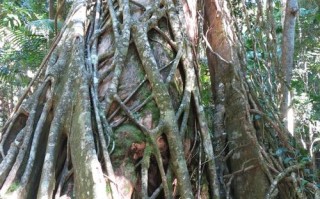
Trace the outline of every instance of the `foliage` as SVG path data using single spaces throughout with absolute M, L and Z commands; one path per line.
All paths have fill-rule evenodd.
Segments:
M 299 99 L 303 98 L 305 99 L 301 104 L 305 104 L 308 102 L 311 110 L 309 119 L 314 119 L 319 118 L 320 114 L 320 98 L 318 82 L 320 81 L 320 75 L 319 77 L 320 67 L 320 28 L 319 24 L 320 20 L 320 9 L 315 3 L 311 3 L 315 5 L 306 4 L 301 6 L 307 6 L 305 7 L 301 7 L 300 10 L 299 25 L 297 29 L 297 35 L 299 35 L 297 42 L 297 49 L 296 53 L 297 55 L 297 66 L 294 72 L 294 78 L 292 84 L 292 86 L 295 90 L 297 97 L 296 96 L 297 101 L 296 105 L 299 106 Z
M 28 82 L 30 78 L 27 74 L 27 71 L 34 72 L 41 61 L 46 52 L 46 37 L 39 31 L 33 31 L 35 26 L 36 28 L 41 23 L 37 23 L 42 16 L 25 7 L 18 7 L 15 3 L 9 2 L 3 2 L 2 7 L 1 18 L 3 19 L 0 25 L 1 50 L 0 63 L 0 79 L 4 82 L 8 82 L 16 86 L 25 86 Z M 42 33 L 46 30 L 42 29 Z
M 208 66 L 208 65 L 205 60 L 200 60 L 199 63 L 200 73 L 199 71 L 201 86 L 201 95 L 202 103 L 207 107 L 211 105 L 212 103 L 211 83 L 210 76 Z
M 319 164 L 316 160 L 312 159 L 318 152 L 319 146 L 320 120 L 320 88 L 319 84 L 320 80 L 320 25 L 320 8 L 319 1 L 307 1 L 303 0 L 298 2 L 300 7 L 295 34 L 295 46 L 294 67 L 292 81 L 288 85 L 292 95 L 292 106 L 294 114 L 294 131 L 293 135 L 295 139 L 290 139 L 290 144 L 296 147 L 294 151 L 291 151 L 274 141 L 275 148 L 273 148 L 274 157 L 281 159 L 282 163 L 287 167 L 299 164 L 306 164 L 304 167 L 304 180 L 300 185 L 300 189 L 306 191 L 306 186 L 307 182 L 315 182 L 319 183 L 319 176 L 314 167 L 309 166 Z M 247 82 L 254 99 L 257 103 L 259 108 L 273 121 L 279 122 L 279 110 L 281 99 L 279 92 L 279 86 L 283 81 L 281 75 L 281 50 L 282 38 L 283 6 L 280 0 L 273 1 L 262 1 L 266 4 L 259 4 L 260 1 L 244 1 L 248 3 L 243 4 L 238 1 L 229 1 L 232 8 L 233 16 L 237 22 L 237 35 L 242 42 L 242 50 L 245 61 L 243 71 L 246 76 Z M 272 133 L 271 129 L 267 124 L 264 129 Z
M 246 74 L 248 82 L 256 93 L 261 106 L 266 110 L 275 113 L 281 99 L 278 94 L 278 84 L 282 81 L 279 75 L 279 71 L 281 55 L 281 48 L 283 9 L 280 0 L 267 2 L 264 8 L 256 2 L 249 1 L 245 4 L 238 3 L 237 1 L 230 1 L 233 8 L 233 13 L 238 23 L 238 36 L 243 39 L 247 67 L 243 70 Z M 319 88 L 318 83 L 320 79 L 319 73 L 320 69 L 320 49 L 319 32 L 320 11 L 319 6 L 316 1 L 300 1 L 300 15 L 296 27 L 295 64 L 292 81 L 290 85 L 290 89 L 293 94 L 293 106 L 295 110 L 297 126 L 301 124 L 307 125 L 307 123 L 319 118 L 320 114 Z
M 0 4 L 0 19 L 1 17 L 0 26 L 0 90 L 4 95 L 2 99 L 8 102 L 13 106 L 14 101 L 16 101 L 21 90 L 28 84 L 44 56 L 47 52 L 48 44 L 47 44 L 49 33 L 53 31 L 53 22 L 46 19 L 46 12 L 44 12 L 43 1 L 25 1 L 21 2 L 15 1 L 5 1 Z M 4 107 L 0 107 L 4 111 L 0 117 L 4 120 L 9 114 L 10 110 Z M 16 93 L 13 95 L 8 95 L 8 93 Z M 2 102 L 1 106 L 7 103 Z
M 12 184 L 8 190 L 9 194 L 11 192 L 13 192 L 18 189 L 19 185 L 19 184 L 15 182 L 15 183 Z

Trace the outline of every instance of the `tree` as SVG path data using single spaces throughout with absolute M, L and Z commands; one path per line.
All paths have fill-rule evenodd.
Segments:
M 45 15 L 45 10 L 40 6 L 46 2 L 38 1 L 36 6 L 30 2 L 5 1 L 0 4 L 0 18 L 2 19 L 0 22 L 0 77 L 1 103 L 0 105 L 2 110 L 0 116 L 0 120 L 4 120 L 0 124 L 1 129 L 5 121 L 11 113 L 14 107 L 14 103 L 16 102 L 16 97 L 22 93 L 41 62 L 47 51 L 47 46 L 46 39 L 47 34 L 50 30 L 50 21 L 44 19 Z
M 198 1 L 174 1 L 170 0 L 138 1 L 131 0 L 113 1 L 94 1 L 78 0 L 73 3 L 61 32 L 56 37 L 48 54 L 40 65 L 40 69 L 15 107 L 13 116 L 6 123 L 0 135 L 0 197 L 27 198 L 195 198 L 320 198 L 318 182 L 307 151 L 288 132 L 279 118 L 279 98 L 276 94 L 266 95 L 276 90 L 277 81 L 268 84 L 260 79 L 277 80 L 277 71 L 269 65 L 277 63 L 276 51 L 277 47 L 273 13 L 274 6 L 273 1 L 266 1 L 266 7 L 259 1 L 203 1 L 204 5 L 197 5 Z M 201 101 L 199 70 L 205 68 L 205 63 L 198 64 L 198 33 L 201 23 L 197 21 L 197 7 L 204 6 L 204 31 L 214 104 L 213 131 L 211 135 Z M 262 20 L 266 18 L 270 21 L 270 27 Z
M 209 133 L 200 99 L 194 64 L 195 56 L 192 52 L 191 44 L 183 34 L 184 15 L 181 3 L 171 1 L 139 2 L 126 0 L 117 2 L 109 0 L 104 2 L 77 0 L 73 5 L 61 31 L 54 41 L 50 51 L 43 61 L 35 78 L 29 85 L 28 89 L 17 104 L 13 117 L 6 123 L 1 134 L 0 194 L 4 197 L 11 195 L 18 198 L 57 198 L 62 195 L 73 196 L 77 198 L 130 198 L 134 189 L 136 197 L 156 197 L 162 189 L 166 198 L 179 195 L 183 198 L 193 198 L 195 194 L 212 195 L 218 195 L 215 179 L 215 167 L 212 146 Z M 34 85 L 35 79 L 42 80 L 34 93 L 30 93 L 30 88 Z M 188 169 L 197 171 L 196 176 L 190 176 Z M 111 154 L 113 145 L 115 151 Z M 206 173 L 200 173 L 204 168 Z
M 274 18 L 267 14 L 271 27 L 258 20 L 264 17 L 261 1 L 256 1 L 256 7 L 251 10 L 258 10 L 257 16 L 249 15 L 250 4 L 238 3 L 231 5 L 226 1 L 217 0 L 213 1 L 207 0 L 204 5 L 204 32 L 207 48 L 208 65 L 210 69 L 215 108 L 214 113 L 214 136 L 219 142 L 215 149 L 217 155 L 222 153 L 222 157 L 217 159 L 218 175 L 221 193 L 228 199 L 231 195 L 236 198 L 290 198 L 320 197 L 318 188 L 312 183 L 308 186 L 314 190 L 313 194 L 297 191 L 297 178 L 296 169 L 310 168 L 310 162 L 299 158 L 295 159 L 288 151 L 293 151 L 301 157 L 304 152 L 298 140 L 293 140 L 288 131 L 277 118 L 272 110 L 265 107 L 271 107 L 265 97 L 263 87 L 257 90 L 254 85 L 258 82 L 246 77 L 250 75 L 247 56 L 244 52 L 245 47 L 242 35 L 243 31 L 250 42 L 249 48 L 253 45 L 252 49 L 256 63 L 259 63 L 259 57 L 267 63 L 277 63 L 267 58 L 276 59 L 273 49 L 277 47 L 273 22 Z M 258 31 L 264 31 L 272 38 L 257 38 Z M 244 23 L 237 24 L 233 17 L 237 14 L 241 15 Z M 267 1 L 267 12 L 272 12 L 272 1 Z M 283 180 L 291 173 L 291 180 Z M 263 52 L 264 48 L 270 48 L 270 52 Z M 253 68 L 256 73 L 252 75 L 257 75 L 259 68 Z M 281 158 L 275 160 L 275 154 Z M 294 30 L 286 27 L 289 32 Z M 269 79 L 272 72 L 268 71 Z M 266 46 L 260 44 L 266 41 Z M 266 54 L 262 57 L 261 51 Z M 289 57 L 293 55 L 291 50 Z M 312 180 L 314 175 L 309 176 Z M 259 42 L 262 49 L 259 49 Z M 259 23 L 263 23 L 260 28 Z M 258 24 L 254 23 L 256 19 Z M 270 58 L 267 53 L 271 54 Z
M 291 99 L 290 90 L 289 91 L 291 81 L 294 62 L 293 63 L 295 36 L 295 21 L 299 11 L 298 2 L 295 0 L 287 0 L 285 8 L 285 16 L 283 28 L 282 54 L 281 65 L 282 65 L 281 72 L 281 76 L 284 81 L 281 86 L 282 99 L 281 104 L 281 115 L 282 119 L 285 119 L 290 132 L 293 134 L 293 116 L 289 117 L 288 111 L 293 111 L 289 109 Z
M 229 182 L 233 184 L 234 195 L 238 198 L 264 198 L 267 192 L 269 185 L 268 179 L 264 171 L 263 157 L 259 154 L 261 151 L 256 134 L 256 131 L 250 118 L 250 112 L 249 97 L 246 88 L 246 84 L 241 77 L 240 64 L 240 59 L 237 52 L 237 39 L 230 24 L 230 14 L 227 8 L 227 2 L 215 0 L 217 1 L 206 1 L 205 10 L 205 31 L 209 44 L 207 51 L 209 68 L 213 79 L 213 92 L 217 94 L 215 98 L 215 104 L 217 108 L 215 114 L 216 115 L 215 132 L 217 137 L 223 140 L 224 132 L 226 132 L 226 138 L 230 143 L 227 148 L 231 153 L 229 168 L 231 174 Z M 245 173 L 241 175 L 236 175 L 236 172 L 244 171 Z M 221 169 L 226 170 L 225 164 Z M 220 153 L 223 150 L 219 149 Z

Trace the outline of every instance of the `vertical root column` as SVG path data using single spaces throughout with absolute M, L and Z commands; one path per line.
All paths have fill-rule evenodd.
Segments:
M 51 110 L 52 106 L 52 93 L 53 89 L 51 88 L 54 86 L 50 85 L 52 86 L 46 91 L 47 93 L 47 100 L 45 104 L 37 125 L 32 141 L 29 158 L 28 159 L 27 165 L 21 179 L 21 186 L 18 191 L 20 197 L 25 198 L 28 194 L 28 190 L 30 193 L 30 188 L 31 184 L 35 181 L 38 176 L 39 175 L 32 175 L 36 169 L 42 166 L 42 163 L 43 159 L 38 159 L 39 153 L 39 145 L 41 144 L 41 140 L 45 135 L 44 136 L 45 130 L 45 124 L 48 118 L 50 110 Z M 49 80 L 51 85 L 52 84 L 54 82 Z
M 184 157 L 182 142 L 181 138 L 179 134 L 179 130 L 171 100 L 167 87 L 163 81 L 149 43 L 147 35 L 147 27 L 143 24 L 135 25 L 133 29 L 133 36 L 136 47 L 137 45 L 138 52 L 148 79 L 151 84 L 155 100 L 160 110 L 161 118 L 165 124 L 165 128 L 164 130 L 167 137 L 169 143 L 170 153 L 172 158 L 173 164 L 173 168 L 178 180 L 178 185 L 180 193 L 182 198 L 193 198 L 191 184 L 189 175 Z
M 85 19 L 77 28 L 77 34 L 74 44 L 76 47 L 74 58 L 74 62 L 72 66 L 74 74 L 76 74 L 74 81 L 76 82 L 75 88 L 80 88 L 79 92 L 75 92 L 73 112 L 72 113 L 70 138 L 70 151 L 74 174 L 74 193 L 76 198 L 112 198 L 112 196 L 106 193 L 106 184 L 101 165 L 98 159 L 93 135 L 92 110 L 92 104 L 93 96 L 90 95 L 90 85 L 93 83 L 89 80 L 92 76 L 92 65 L 85 65 L 85 54 L 84 50 L 85 48 L 83 28 Z M 92 82 L 95 83 L 95 78 Z M 85 10 L 85 7 L 81 8 Z
M 19 171 L 21 172 L 22 166 L 24 162 L 25 158 L 27 158 L 29 154 L 29 148 L 31 145 L 31 141 L 34 135 L 34 125 L 42 125 L 41 121 L 37 123 L 37 118 L 38 120 L 39 115 L 42 111 L 40 104 L 44 99 L 47 89 L 48 82 L 45 82 L 37 91 L 33 99 L 31 99 L 33 103 L 26 125 L 20 132 L 14 141 L 14 144 L 11 144 L 9 151 L 13 153 L 11 154 L 8 153 L 4 160 L 1 163 L 1 167 L 3 168 L 0 172 L 1 180 L 4 180 L 0 184 L 4 183 L 1 188 L 0 195 L 5 194 L 9 188 L 15 181 L 18 177 Z M 22 136 L 24 137 L 19 137 Z

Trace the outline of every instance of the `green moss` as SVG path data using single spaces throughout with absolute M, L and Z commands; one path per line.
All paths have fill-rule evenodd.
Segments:
M 111 188 L 107 182 L 106 188 L 106 192 L 108 196 L 112 191 Z
M 124 124 L 116 129 L 114 135 L 115 147 L 114 151 L 111 156 L 114 166 L 117 167 L 121 165 L 124 161 L 127 162 L 126 165 L 127 163 L 132 161 L 130 158 L 127 158 L 129 152 L 132 145 L 132 143 L 140 143 L 145 142 L 145 137 L 143 133 L 135 126 L 130 124 Z
M 124 176 L 128 177 L 126 178 L 128 179 L 132 182 L 136 182 L 137 180 L 137 179 L 136 175 L 132 175 L 135 174 L 135 164 L 131 162 L 127 162 L 127 164 L 125 164 Z M 130 190 L 130 185 L 129 188 L 128 190 Z
M 146 156 L 150 156 L 152 154 L 153 148 L 148 144 L 147 143 L 145 150 L 144 148 L 144 153 Z
M 146 115 L 151 113 L 152 115 L 152 120 L 154 124 L 157 123 L 158 123 L 160 117 L 160 113 L 158 108 L 154 102 L 155 101 L 150 101 L 152 102 L 147 103 L 145 107 L 143 108 L 142 115 L 143 117 L 146 116 Z
M 11 193 L 15 191 L 19 188 L 19 183 L 15 182 L 13 183 L 12 183 L 7 192 L 7 193 Z
M 116 137 L 121 139 L 122 136 L 125 136 L 126 140 L 120 140 L 125 142 L 124 143 L 129 142 L 130 146 L 132 142 L 139 142 L 144 141 L 144 136 L 142 132 L 136 126 L 129 124 L 124 124 L 116 129 L 115 132 Z M 120 142 L 122 143 L 124 142 Z

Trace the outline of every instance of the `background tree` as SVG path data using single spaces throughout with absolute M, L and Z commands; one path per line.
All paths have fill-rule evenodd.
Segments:
M 283 29 L 282 48 L 281 63 L 282 67 L 280 71 L 281 71 L 281 77 L 284 81 L 281 85 L 282 98 L 281 105 L 280 110 L 281 108 L 281 118 L 286 122 L 288 130 L 293 134 L 293 121 L 294 119 L 292 114 L 292 108 L 288 108 L 291 104 L 290 83 L 292 78 L 292 74 L 294 62 L 293 58 L 294 54 L 295 32 L 295 23 L 297 15 L 299 10 L 298 3 L 296 0 L 287 0 L 285 7 L 285 15 Z
M 40 0 L 37 4 L 38 7 L 30 2 L 5 1 L 1 3 L 0 12 L 1 21 L 0 22 L 0 81 L 0 89 L 2 93 L 1 98 L 1 107 L 0 126 L 2 127 L 5 121 L 12 112 L 14 105 L 17 101 L 17 96 L 20 96 L 35 72 L 46 52 L 46 36 L 48 31 L 50 31 L 50 24 L 47 23 L 47 20 L 43 20 L 46 12 Z
M 314 197 L 314 193 L 317 192 L 316 197 L 319 197 L 319 192 L 315 185 L 308 184 L 315 191 L 311 194 L 305 188 L 303 193 L 297 192 L 297 186 L 304 183 L 296 178 L 296 169 L 303 168 L 308 170 L 312 167 L 305 149 L 299 143 L 302 139 L 290 137 L 287 128 L 283 126 L 281 118 L 278 114 L 281 106 L 282 93 L 278 91 L 277 85 L 282 85 L 281 70 L 277 69 L 280 64 L 277 49 L 281 49 L 278 44 L 282 37 L 287 37 L 286 31 L 295 31 L 289 28 L 282 34 L 276 31 L 281 25 L 280 14 L 280 2 L 266 1 L 264 6 L 262 1 L 232 1 L 226 2 L 218 1 L 205 1 L 204 8 L 205 12 L 204 35 L 207 45 L 208 64 L 210 69 L 215 103 L 214 116 L 214 137 L 219 140 L 216 149 L 216 154 L 226 154 L 217 161 L 221 192 L 228 198 L 231 190 L 236 198 L 272 198 L 278 196 L 282 198 L 299 198 Z M 317 178 L 317 174 L 312 172 L 303 177 L 303 182 L 310 182 Z M 291 181 L 285 181 L 284 177 L 291 174 Z M 293 52 L 289 53 L 292 59 Z M 287 152 L 296 151 L 292 154 Z
M 217 109 L 215 113 L 217 121 L 215 121 L 216 137 L 220 138 L 223 148 L 217 148 L 217 152 L 222 152 L 226 146 L 226 138 L 228 143 L 227 146 L 230 158 L 228 165 L 230 172 L 226 167 L 224 162 L 220 162 L 221 175 L 225 172 L 229 172 L 228 187 L 225 187 L 228 195 L 230 195 L 230 184 L 233 183 L 232 188 L 236 198 L 264 198 L 267 192 L 269 185 L 267 174 L 263 171 L 267 169 L 262 154 L 258 154 L 263 152 L 259 145 L 254 126 L 250 117 L 250 106 L 249 101 L 250 93 L 247 92 L 247 86 L 242 77 L 240 58 L 237 51 L 237 46 L 238 40 L 231 25 L 230 13 L 226 1 L 205 1 L 205 31 L 208 41 L 207 55 L 209 67 L 213 81 L 213 90 L 216 95 L 215 102 Z M 245 172 L 240 175 L 236 174 L 241 172 Z

